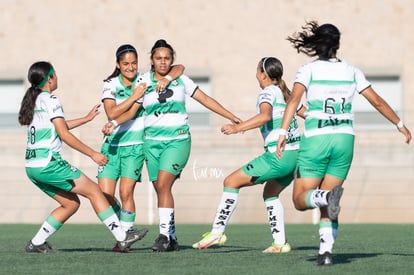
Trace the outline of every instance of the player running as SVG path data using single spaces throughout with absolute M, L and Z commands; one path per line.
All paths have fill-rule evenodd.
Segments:
M 214 219 L 211 232 L 205 233 L 200 241 L 193 244 L 193 248 L 204 249 L 214 245 L 223 245 L 227 239 L 224 231 L 237 205 L 240 188 L 264 184 L 263 198 L 267 211 L 270 229 L 273 239 L 273 244 L 262 252 L 267 253 L 285 253 L 291 251 L 291 247 L 287 242 L 285 235 L 284 216 L 284 209 L 279 197 L 280 193 L 292 182 L 293 178 L 300 138 L 298 126 L 295 118 L 290 122 L 286 152 L 282 159 L 278 159 L 275 154 L 277 141 L 279 133 L 286 134 L 286 131 L 281 131 L 280 127 L 281 121 L 290 92 L 282 78 L 283 72 L 282 64 L 276 57 L 265 57 L 258 62 L 256 75 L 260 88 L 257 101 L 257 114 L 249 119 L 236 125 L 226 124 L 221 129 L 224 134 L 234 134 L 253 129 L 259 128 L 264 140 L 264 153 L 235 171 L 225 178 L 223 194 Z M 300 107 L 298 114 L 302 116 L 306 108 Z
M 355 93 L 359 93 L 367 99 L 372 106 L 397 127 L 398 131 L 404 135 L 406 144 L 411 141 L 411 134 L 398 116 L 384 100 L 376 93 L 360 70 L 338 58 L 337 54 L 340 44 L 340 33 L 337 27 L 331 24 L 319 25 L 316 21 L 311 21 L 302 28 L 302 32 L 297 33 L 288 39 L 296 50 L 312 57 L 317 56 L 317 59 L 303 66 L 298 70 L 294 84 L 291 98 L 288 103 L 283 119 L 281 128 L 286 130 L 289 126 L 296 109 L 306 91 L 307 111 L 305 122 L 304 135 L 300 143 L 300 148 L 298 156 L 298 168 L 294 182 L 293 199 L 296 209 L 303 211 L 308 209 L 319 208 L 321 212 L 319 230 L 320 242 L 317 265 L 331 265 L 333 246 L 338 233 L 338 219 L 340 208 L 339 202 L 343 191 L 342 186 L 352 163 L 354 144 L 354 137 L 352 107 L 352 101 Z M 277 153 L 280 158 L 285 153 L 288 137 L 280 134 L 277 149 Z

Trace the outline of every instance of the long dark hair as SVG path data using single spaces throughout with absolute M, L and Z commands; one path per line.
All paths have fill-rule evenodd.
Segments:
M 271 80 L 276 81 L 277 81 L 286 102 L 290 96 L 291 92 L 287 87 L 285 82 L 282 78 L 283 74 L 283 66 L 280 60 L 274 57 L 263 57 L 260 62 L 261 64 L 260 63 L 261 72 L 265 72 Z
M 172 58 L 172 64 L 174 63 L 175 53 L 175 52 L 172 46 L 165 41 L 167 40 L 162 39 L 158 39 L 160 40 L 157 40 L 151 49 L 151 53 L 150 58 L 152 59 L 155 52 L 158 48 L 166 48 L 170 50 Z M 151 65 L 151 71 L 154 71 L 154 67 L 155 66 Z
M 28 80 L 31 85 L 27 90 L 22 100 L 19 112 L 18 119 L 20 125 L 30 125 L 33 119 L 36 100 L 38 96 L 42 91 L 40 86 L 43 86 L 42 83 L 44 84 L 46 78 L 54 76 L 49 74 L 53 71 L 53 66 L 49 62 L 41 61 L 35 63 L 29 68 L 28 75 Z
M 116 55 L 116 62 L 119 63 L 122 56 L 126 54 L 127 53 L 131 53 L 135 54 L 136 58 L 138 58 L 138 53 L 134 47 L 132 45 L 128 44 L 124 44 L 119 47 L 118 48 L 115 55 Z M 115 68 L 111 75 L 110 75 L 103 81 L 106 81 L 114 77 L 117 77 L 120 73 L 120 69 L 117 67 L 115 67 Z
M 335 26 L 331 24 L 323 24 L 320 27 L 316 21 L 310 21 L 305 24 L 305 26 L 302 26 L 302 32 L 298 32 L 287 38 L 288 41 L 292 43 L 294 48 L 296 49 L 298 53 L 301 52 L 311 57 L 318 56 L 322 59 L 328 59 L 336 56 L 336 53 L 339 48 L 340 37 L 340 33 L 339 29 Z

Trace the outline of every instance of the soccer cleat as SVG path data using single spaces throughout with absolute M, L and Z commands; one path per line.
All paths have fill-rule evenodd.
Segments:
M 130 251 L 130 247 L 128 247 L 123 251 L 120 248 L 118 244 L 118 242 L 117 242 L 112 249 L 113 252 L 129 252 Z M 131 232 L 134 231 L 133 227 L 132 227 L 128 229 L 127 232 Z
M 130 250 L 130 246 L 137 241 L 142 239 L 147 233 L 148 231 L 145 227 L 144 229 L 128 231 L 126 233 L 126 237 L 124 241 L 119 241 L 118 240 L 117 245 L 120 251 L 118 252 L 127 252 Z
M 50 245 L 46 242 L 40 245 L 35 245 L 31 242 L 33 241 L 29 241 L 26 246 L 25 251 L 28 252 L 44 253 L 48 253 L 55 252 Z
M 118 241 L 112 249 L 113 252 L 128 252 L 130 251 L 130 247 L 125 248 L 125 250 L 123 251 L 121 250 L 118 244 Z
M 291 247 L 287 242 L 284 244 L 274 244 L 274 243 L 269 247 L 262 251 L 264 253 L 286 253 L 291 251 Z
M 179 250 L 179 246 L 177 240 L 174 239 L 170 236 L 168 237 L 162 234 L 159 234 L 158 238 L 155 241 L 151 249 L 155 252 L 162 252 L 177 251 Z
M 167 251 L 167 249 L 169 245 L 169 239 L 167 236 L 160 234 L 159 235 L 157 239 L 156 239 L 154 244 L 153 245 L 151 249 L 156 252 L 162 252 Z
M 323 253 L 325 254 L 318 254 L 317 261 L 317 263 L 316 264 L 320 266 L 323 265 L 331 265 L 333 264 L 332 257 L 331 253 L 327 252 Z
M 177 240 L 170 237 L 170 241 L 169 245 L 167 249 L 167 251 L 178 251 L 179 249 L 179 245 Z
M 220 234 L 214 234 L 210 232 L 207 232 L 202 235 L 203 238 L 198 242 L 193 244 L 192 247 L 196 249 L 205 249 L 211 246 L 216 245 L 222 245 L 226 242 L 227 238 L 225 234 L 224 233 Z
M 339 185 L 337 185 L 330 191 L 328 199 L 328 203 L 327 208 L 328 216 L 330 220 L 334 221 L 338 220 L 340 209 L 339 203 L 343 192 L 343 188 Z

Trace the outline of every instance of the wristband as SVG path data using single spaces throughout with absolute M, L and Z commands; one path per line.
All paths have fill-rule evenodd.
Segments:
M 111 123 L 114 125 L 114 129 L 115 128 L 119 125 L 117 121 L 115 120 L 111 120 L 110 123 Z
M 165 78 L 170 82 L 174 79 L 169 75 L 168 74 L 165 76 L 163 77 Z
M 404 125 L 401 119 L 396 125 L 398 129 L 400 129 L 404 127 Z
M 286 136 L 287 134 L 287 130 L 286 130 L 282 128 L 280 128 L 279 131 L 279 136 L 284 135 Z

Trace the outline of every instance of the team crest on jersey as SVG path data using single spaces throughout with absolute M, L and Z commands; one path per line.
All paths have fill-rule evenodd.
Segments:
M 158 93 L 158 100 L 160 103 L 164 103 L 168 100 L 166 99 L 169 98 L 173 96 L 173 90 L 169 89 L 166 89 Z

